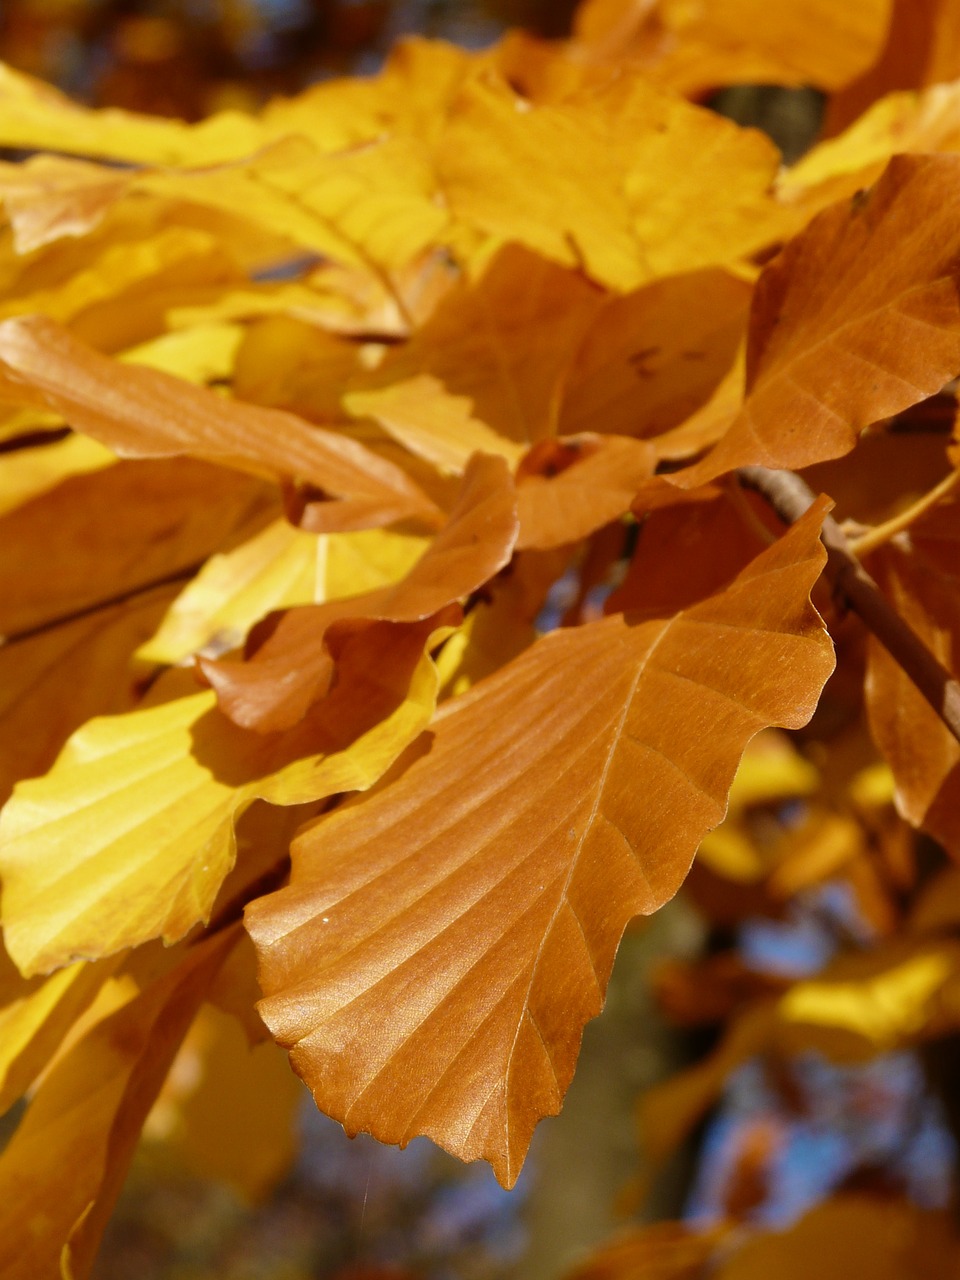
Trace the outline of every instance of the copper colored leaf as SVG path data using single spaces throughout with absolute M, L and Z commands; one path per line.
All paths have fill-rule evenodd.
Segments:
M 817 535 L 822 504 L 752 563 L 725 590 L 670 616 L 634 623 L 622 616 L 551 634 L 449 706 L 435 722 L 430 743 L 392 785 L 323 819 L 295 843 L 292 885 L 249 906 L 247 925 L 261 954 L 262 1015 L 325 1110 L 348 1128 L 402 1144 L 423 1133 L 464 1159 L 488 1158 L 505 1185 L 515 1182 L 537 1120 L 558 1111 L 573 1070 L 584 1023 L 599 1012 L 620 935 L 633 914 L 653 912 L 678 889 L 701 836 L 721 819 L 739 755 L 752 735 L 771 723 L 799 726 L 807 720 L 833 663 L 830 643 L 807 597 L 824 561 Z
M 833 133 L 857 118 L 872 102 L 891 90 L 921 87 L 955 79 L 960 71 L 960 12 L 951 0 L 893 0 L 884 45 L 877 60 L 829 103 L 825 123 L 828 132 Z
M 960 370 L 960 227 L 952 214 L 960 195 L 960 156 L 896 156 L 871 192 L 826 210 L 773 261 L 758 283 L 751 323 L 745 404 L 724 437 L 702 463 L 683 472 L 677 482 L 692 487 L 743 464 L 799 468 L 852 450 L 860 429 L 933 395 Z
M 545 441 L 533 449 L 523 465 L 516 493 L 520 526 L 518 549 L 546 549 L 576 542 L 625 514 L 642 484 L 653 474 L 657 456 L 652 443 L 612 435 L 584 437 L 567 441 Z
M 388 385 L 424 374 L 439 380 L 450 394 L 471 399 L 475 418 L 514 445 L 528 445 L 556 433 L 558 413 L 574 357 L 605 307 L 605 295 L 577 270 L 566 270 L 520 244 L 507 244 L 496 254 L 478 281 L 464 281 L 449 292 L 426 323 L 413 334 L 409 342 L 390 351 L 370 379 L 372 386 Z
M 897 807 L 907 820 L 939 840 L 955 858 L 960 858 L 960 745 L 895 661 L 878 643 L 870 642 L 866 690 L 871 733 L 894 774 Z M 868 559 L 871 572 L 899 613 L 955 677 L 960 673 L 960 504 L 955 497 L 932 508 L 905 533 L 882 546 Z
M 401 581 L 360 595 L 291 610 L 279 622 L 274 632 L 247 662 L 201 660 L 202 669 L 216 691 L 220 706 L 237 724 L 263 732 L 289 728 L 302 718 L 312 703 L 326 692 L 334 671 L 328 644 L 328 629 L 343 619 L 374 618 L 414 624 L 479 589 L 509 561 L 517 536 L 516 496 L 507 466 L 501 458 L 476 454 L 468 465 L 460 496 L 446 526 Z
M 354 528 L 417 515 L 433 517 L 436 509 L 404 472 L 348 438 L 312 426 L 291 414 L 224 399 L 209 389 L 191 385 L 155 369 L 120 365 L 74 339 L 67 331 L 40 316 L 5 321 L 0 327 L 0 368 L 6 396 L 56 408 L 76 427 L 122 454 L 149 458 L 186 454 L 261 474 L 304 479 L 330 495 L 328 528 Z
M 16 781 L 45 772 L 51 766 L 68 736 L 94 715 L 118 714 L 132 708 L 140 697 L 146 669 L 131 662 L 135 649 L 152 633 L 174 593 L 172 586 L 149 592 L 139 598 L 96 611 L 10 645 L 0 646 L 0 806 L 6 801 Z
M 674 427 L 707 402 L 734 361 L 745 330 L 751 292 L 748 283 L 726 272 L 714 269 L 667 277 L 625 296 L 608 300 L 567 372 L 557 433 L 565 435 L 589 431 L 650 438 Z

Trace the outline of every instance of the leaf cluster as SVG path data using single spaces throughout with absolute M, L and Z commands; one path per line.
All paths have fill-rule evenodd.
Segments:
M 0 163 L 0 631 L 0 868 L 3 934 L 0 1095 L 30 1103 L 0 1162 L 0 1270 L 11 1277 L 86 1276 L 139 1134 L 159 1099 L 168 1116 L 190 1103 L 169 1067 L 186 1052 L 252 1106 L 252 1092 L 294 1106 L 284 1055 L 269 1045 L 254 1086 L 221 1048 L 225 1012 L 256 1042 L 275 1040 L 328 1115 L 393 1144 L 424 1134 L 463 1159 L 483 1158 L 512 1186 L 540 1118 L 560 1111 L 586 1022 L 600 1012 L 622 931 L 687 885 L 709 919 L 724 927 L 757 910 L 774 916 L 809 887 L 838 879 L 853 893 L 873 939 L 820 974 L 774 989 L 725 957 L 664 974 L 660 992 L 678 1019 L 728 1027 L 714 1055 L 645 1102 L 641 1128 L 651 1156 L 674 1148 L 746 1057 L 777 1061 L 810 1049 L 856 1058 L 954 1033 L 959 1018 L 956 872 L 918 853 L 921 837 L 960 853 L 958 453 L 953 385 L 960 372 L 960 92 L 956 0 L 677 4 L 587 0 L 571 39 L 550 42 L 514 32 L 481 54 L 415 39 L 399 45 L 378 77 L 329 81 L 249 115 L 226 111 L 195 124 L 81 107 L 11 68 L 0 69 L 0 143 L 25 157 Z M 815 84 L 828 96 L 827 137 L 789 168 L 768 139 L 698 105 L 713 88 L 756 81 Z M 692 1238 L 672 1226 L 616 1246 L 581 1274 L 692 1276 L 741 1241 L 734 1211 L 723 1230 Z M 874 1242 L 878 1204 L 837 1199 L 796 1230 L 798 1252 L 841 1230 Z M 758 1237 L 712 1274 L 766 1274 L 779 1246 Z M 278 1161 L 233 1162 L 233 1177 L 255 1193 L 283 1164 Z M 802 470 L 812 494 L 791 508 L 775 468 Z M 829 525 L 831 592 L 820 528 L 832 506 L 848 537 Z M 897 1241 L 928 1226 L 904 1203 Z M 876 619 L 884 609 L 902 624 L 899 649 Z M 778 820 L 784 802 L 803 804 L 801 824 Z M 918 689 L 910 653 L 934 676 Z

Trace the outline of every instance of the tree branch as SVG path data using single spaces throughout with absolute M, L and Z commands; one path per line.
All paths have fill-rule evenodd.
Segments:
M 826 573 L 835 588 L 895 660 L 935 711 L 953 736 L 960 742 L 960 684 L 887 601 L 879 587 L 852 552 L 845 536 L 834 519 L 827 515 L 822 528 L 822 540 L 827 551 Z M 798 475 L 788 471 L 769 470 L 761 467 L 745 467 L 737 473 L 742 484 L 760 493 L 787 523 L 794 523 L 816 499 L 814 493 Z

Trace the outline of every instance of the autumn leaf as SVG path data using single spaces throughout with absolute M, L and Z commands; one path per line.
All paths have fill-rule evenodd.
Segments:
M 311 601 L 319 595 L 323 546 L 319 537 L 295 528 L 283 519 L 276 519 L 234 549 L 213 555 L 173 602 L 155 634 L 137 650 L 137 657 L 144 662 L 173 665 L 192 653 L 211 648 L 220 653 L 240 646 L 251 626 L 271 610 Z
M 401 1144 L 423 1132 L 464 1159 L 487 1157 L 506 1186 L 514 1183 L 537 1120 L 557 1111 L 571 1077 L 584 1021 L 599 1012 L 617 943 L 631 915 L 653 911 L 677 890 L 699 839 L 721 816 L 738 757 L 749 738 L 767 723 L 803 724 L 832 665 L 828 643 L 806 597 L 823 561 L 816 539 L 819 510 L 752 563 L 726 590 L 671 616 L 634 624 L 624 617 L 554 633 L 450 705 L 435 723 L 429 746 L 391 786 L 323 820 L 295 844 L 292 886 L 249 906 L 246 922 L 261 955 L 262 1015 L 325 1110 L 346 1126 Z M 632 802 L 639 771 L 652 802 L 638 811 Z M 709 751 L 694 726 L 710 722 Z M 578 697 L 564 696 L 573 678 Z
M 892 160 L 878 184 L 864 196 L 825 211 L 774 260 L 758 283 L 751 320 L 746 401 L 728 431 L 703 462 L 684 471 L 677 482 L 686 486 L 697 485 L 737 466 L 800 467 L 844 454 L 853 448 L 860 430 L 935 393 L 960 370 L 960 305 L 956 294 L 960 241 L 949 212 L 960 190 L 960 156 L 900 156 Z
M 64 1273 L 78 1280 L 89 1275 L 102 1232 L 120 1190 L 143 1123 L 177 1049 L 213 975 L 235 938 L 229 931 L 193 950 L 170 974 L 147 986 L 99 1021 L 60 1058 L 32 1100 L 25 1115 L 0 1159 L 0 1188 L 9 1213 L 0 1245 L 0 1267 L 11 1280 L 27 1280 Z
M 296 1155 L 295 1117 L 304 1095 L 303 1087 L 291 1071 L 286 1056 L 269 1041 L 250 1047 L 240 1022 L 209 1004 L 203 1006 L 186 1036 L 164 1086 L 145 1124 L 144 1135 L 146 1142 L 198 1178 L 212 1179 L 232 1185 L 248 1203 L 262 1202 L 288 1170 Z M 237 1117 L 242 1115 L 245 1123 L 238 1127 Z
M 438 151 L 438 177 L 455 217 L 500 239 L 518 241 L 560 265 L 583 266 L 590 278 L 623 293 L 662 276 L 731 262 L 777 238 L 777 211 L 768 194 L 778 164 L 775 148 L 757 132 L 745 130 L 657 90 L 637 77 L 599 93 L 560 104 L 534 104 L 496 85 L 475 81 L 464 87 Z M 709 156 L 713 194 L 708 211 L 702 205 L 702 156 Z
M 837 89 L 871 66 L 883 45 L 892 0 L 855 0 L 839 9 L 828 0 L 785 0 L 773 10 L 756 0 L 711 0 L 695 7 L 670 2 L 625 4 L 620 0 L 589 0 L 578 8 L 575 30 L 582 55 L 618 61 L 625 56 L 636 60 L 648 76 L 694 99 L 720 86 L 743 83 L 778 84 L 813 84 L 825 89 Z
M 435 508 L 404 472 L 345 437 L 312 426 L 290 414 L 223 399 L 207 388 L 192 386 L 158 370 L 117 364 L 73 339 L 66 331 L 39 317 L 6 321 L 0 327 L 0 368 L 7 396 L 52 406 L 69 418 L 75 427 L 124 455 L 158 457 L 186 454 L 261 474 L 302 478 L 329 494 L 327 527 L 346 528 L 387 522 L 409 516 L 436 517 Z
M 871 642 L 866 690 L 871 733 L 893 772 L 898 810 L 914 825 L 926 830 L 956 857 L 960 852 L 960 744 L 882 646 Z M 954 494 L 919 517 L 904 533 L 876 549 L 868 560 L 880 586 L 905 620 L 949 670 L 957 673 L 960 636 L 960 601 L 957 552 L 960 541 L 960 506 Z
M 20 784 L 0 816 L 0 872 L 3 878 L 2 914 L 7 950 L 24 975 L 47 971 L 80 957 L 97 958 L 156 937 L 175 942 L 199 921 L 205 921 L 235 855 L 234 820 L 257 798 L 288 806 L 372 785 L 428 723 L 436 700 L 437 674 L 423 648 L 435 626 L 432 620 L 417 627 L 371 622 L 343 637 L 336 655 L 347 694 L 336 689 L 290 734 L 261 735 L 237 728 L 218 711 L 211 691 L 182 696 L 120 716 L 94 719 L 73 735 L 47 776 Z
M 0 602 L 0 631 L 8 638 L 121 599 L 189 573 L 226 540 L 252 522 L 265 520 L 276 508 L 277 499 L 270 487 L 252 478 L 186 458 L 118 462 L 92 471 L 74 473 L 0 517 L 0 540 L 3 546 L 4 593 Z M 37 547 L 46 547 L 43 574 L 37 573 Z
M 653 474 L 656 453 L 651 443 L 610 435 L 542 442 L 529 452 L 521 467 L 517 489 L 517 507 L 520 526 L 517 544 L 519 549 L 548 549 L 578 541 L 627 513 L 639 487 Z
M 518 535 L 517 500 L 508 469 L 501 458 L 476 454 L 468 465 L 460 497 L 445 527 L 401 580 L 359 596 L 349 596 L 289 611 L 247 661 L 200 659 L 201 668 L 215 690 L 220 707 L 236 724 L 266 733 L 289 728 L 301 720 L 315 700 L 325 694 L 333 677 L 334 664 L 329 648 L 329 630 L 345 619 L 385 619 L 397 623 L 418 623 L 480 588 L 509 561 Z M 341 690 L 346 675 L 340 674 Z

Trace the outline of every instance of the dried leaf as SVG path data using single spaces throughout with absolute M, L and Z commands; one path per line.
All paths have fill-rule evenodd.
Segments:
M 868 651 L 867 703 L 872 736 L 895 776 L 897 809 L 910 823 L 929 832 L 956 857 L 960 855 L 960 745 L 899 666 L 878 643 L 871 640 Z M 956 678 L 960 637 L 960 505 L 955 496 L 935 506 L 913 524 L 904 536 L 894 538 L 869 556 L 870 570 L 899 614 Z
M 634 624 L 621 617 L 554 633 L 450 705 L 436 722 L 429 750 L 363 804 L 326 817 L 295 843 L 292 885 L 249 906 L 247 924 L 261 955 L 262 1015 L 325 1110 L 346 1126 L 400 1144 L 423 1132 L 466 1160 L 485 1156 L 506 1185 L 514 1183 L 537 1120 L 557 1111 L 572 1074 L 584 1022 L 600 1010 L 618 939 L 631 915 L 653 911 L 674 893 L 704 832 L 720 819 L 739 754 L 751 736 L 769 723 L 804 723 L 833 660 L 807 593 L 821 566 L 817 509 L 747 568 L 727 590 L 670 617 Z M 653 803 L 636 808 L 638 769 Z M 712 723 L 708 748 L 699 727 Z
M 455 217 L 501 239 L 518 241 L 555 262 L 584 269 L 593 280 L 624 293 L 658 277 L 732 262 L 777 238 L 778 213 L 768 193 L 779 162 L 775 148 L 762 136 L 667 95 L 636 77 L 614 83 L 607 91 L 561 104 L 535 104 L 495 85 L 476 81 L 468 83 L 456 104 L 438 152 L 438 178 Z M 702 196 L 705 181 L 714 193 L 707 210 Z M 710 178 L 703 171 L 703 157 L 709 156 Z
M 67 332 L 40 316 L 0 323 L 0 365 L 6 396 L 56 408 L 77 428 L 122 454 L 150 458 L 186 454 L 262 474 L 305 479 L 330 495 L 328 527 L 360 527 L 417 515 L 432 518 L 437 510 L 404 472 L 343 436 L 327 432 L 289 414 L 221 398 L 207 388 L 192 386 L 155 369 L 119 365 L 75 340 Z
M 677 483 L 695 486 L 738 466 L 802 467 L 852 450 L 860 430 L 935 393 L 960 370 L 960 306 L 956 285 L 960 233 L 949 212 L 960 195 L 960 156 L 896 156 L 874 189 L 863 196 L 825 211 L 773 261 L 761 277 L 755 298 L 748 352 L 747 398 L 730 429 L 703 462 L 678 474 Z

